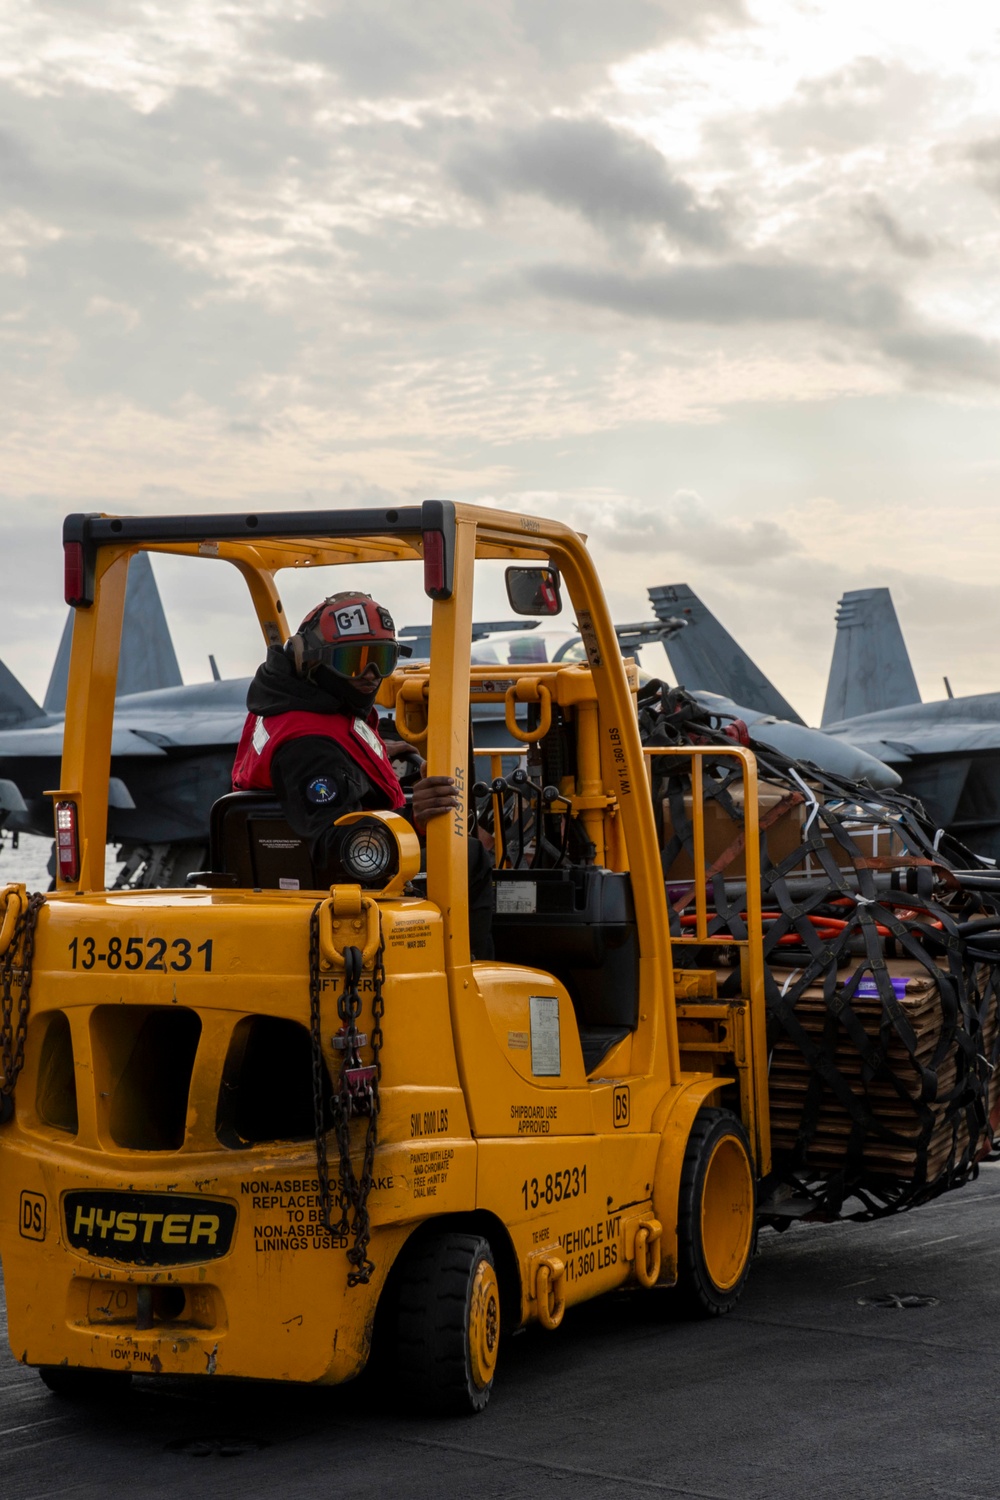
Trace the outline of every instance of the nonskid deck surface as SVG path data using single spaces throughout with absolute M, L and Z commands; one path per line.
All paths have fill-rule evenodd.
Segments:
M 811 1500 L 897 1496 L 925 1500 L 961 1493 L 969 1500 L 997 1495 L 992 1409 L 1000 1290 L 996 1225 L 1000 1207 L 1000 1165 L 987 1164 L 976 1183 L 921 1210 L 875 1225 L 840 1224 L 765 1234 L 744 1299 L 735 1313 L 712 1324 L 677 1323 L 647 1292 L 613 1295 L 571 1310 L 555 1335 L 534 1327 L 507 1346 L 491 1405 L 480 1419 L 428 1423 L 397 1415 L 374 1384 L 324 1390 L 143 1378 L 114 1407 L 82 1407 L 56 1399 L 2 1346 L 0 1353 L 0 1491 L 6 1500 L 102 1500 L 116 1490 L 181 1500 L 313 1500 L 333 1494 L 347 1500 L 384 1492 L 414 1500 L 475 1497 L 664 1495 L 716 1500 Z M 938 1299 L 932 1306 L 879 1306 L 885 1294 Z

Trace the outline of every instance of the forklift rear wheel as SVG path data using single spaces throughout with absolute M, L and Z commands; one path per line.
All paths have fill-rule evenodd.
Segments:
M 489 1399 L 497 1362 L 500 1332 L 500 1299 L 498 1279 L 489 1242 L 480 1235 L 449 1232 L 419 1242 L 407 1256 L 400 1275 L 397 1332 L 398 1369 L 405 1400 L 413 1396 L 423 1411 L 438 1415 L 462 1415 L 482 1411 Z
M 753 1250 L 756 1206 L 754 1170 L 748 1136 L 741 1122 L 729 1110 L 706 1108 L 699 1111 L 689 1135 L 681 1177 L 678 1228 L 678 1296 L 685 1314 L 698 1317 L 712 1317 L 728 1312 L 738 1302 L 749 1273 Z
M 113 1371 L 56 1365 L 39 1367 L 38 1373 L 43 1383 L 57 1396 L 81 1400 L 102 1400 L 108 1397 L 126 1393 L 133 1377 L 129 1371 Z

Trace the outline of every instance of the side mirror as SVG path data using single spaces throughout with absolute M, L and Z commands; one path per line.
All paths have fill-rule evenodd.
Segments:
M 505 570 L 505 584 L 510 607 L 518 615 L 558 616 L 562 608 L 558 572 L 552 567 L 511 567 Z

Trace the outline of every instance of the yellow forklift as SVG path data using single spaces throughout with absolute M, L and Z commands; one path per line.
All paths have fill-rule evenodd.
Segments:
M 10 885 L 0 895 L 0 1239 L 13 1353 L 60 1393 L 115 1388 L 135 1374 L 250 1377 L 336 1385 L 360 1375 L 375 1339 L 413 1403 L 436 1413 L 480 1411 L 489 1399 L 503 1334 L 533 1321 L 556 1331 L 568 1306 L 617 1287 L 668 1288 L 696 1314 L 723 1314 L 739 1299 L 754 1247 L 756 1187 L 770 1166 L 754 755 L 738 744 L 726 751 L 743 780 L 749 938 L 738 943 L 739 994 L 718 998 L 715 969 L 675 969 L 649 778 L 650 754 L 688 756 L 698 783 L 698 748 L 642 750 L 636 714 L 637 671 L 621 656 L 596 570 L 581 537 L 559 522 L 430 500 L 405 508 L 167 517 L 70 516 L 64 530 L 66 597 L 76 607 L 60 789 L 53 792 L 58 864 L 55 889 L 44 898 Z M 279 573 L 338 565 L 348 586 L 365 563 L 410 565 L 433 604 L 430 662 L 399 666 L 378 697 L 433 774 L 455 778 L 464 808 L 429 822 L 425 847 L 400 813 L 356 813 L 344 817 L 338 882 L 318 889 L 307 850 L 266 794 L 232 793 L 212 810 L 212 868 L 184 890 L 104 889 L 109 758 L 128 562 L 142 550 L 235 567 L 244 576 L 266 645 L 288 639 Z M 474 574 L 487 563 L 503 565 L 512 609 L 537 616 L 572 610 L 588 662 L 469 668 Z M 470 958 L 467 839 L 488 821 L 494 850 L 494 960 Z M 708 949 L 701 799 L 694 787 L 694 922 L 674 941 Z M 524 764 L 474 745 L 475 705 L 500 704 Z

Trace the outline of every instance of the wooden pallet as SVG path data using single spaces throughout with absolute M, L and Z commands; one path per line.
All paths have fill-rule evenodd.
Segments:
M 955 1112 L 947 1099 L 958 1078 L 958 1049 L 945 1039 L 946 1052 L 938 1057 L 945 1033 L 938 984 L 923 966 L 911 961 L 888 961 L 889 974 L 908 981 L 898 1003 L 916 1038 L 915 1058 L 937 1074 L 937 1098 L 927 1103 L 933 1124 L 921 1151 L 921 1075 L 877 996 L 855 996 L 850 1003 L 855 1018 L 882 1054 L 883 1064 L 870 1077 L 854 1042 L 841 1023 L 837 1025 L 834 1062 L 854 1094 L 868 1103 L 875 1125 L 863 1144 L 862 1161 L 866 1171 L 904 1179 L 913 1177 L 920 1155 L 925 1153 L 928 1180 L 944 1169 L 950 1158 L 959 1159 L 969 1140 L 964 1111 Z M 812 1073 L 808 1063 L 791 1038 L 782 1035 L 773 1046 L 769 1076 L 772 1146 L 778 1154 L 795 1150 Z M 843 1162 L 853 1124 L 848 1112 L 826 1086 L 804 1164 L 819 1170 L 837 1169 Z M 824 1035 L 829 1015 L 821 986 L 812 986 L 797 1001 L 794 1012 L 808 1035 L 820 1048 L 828 1044 Z M 990 1057 L 998 1030 L 995 1006 L 982 1039 L 983 1053 Z M 989 1109 L 1000 1101 L 1000 1068 L 989 1081 Z M 878 1134 L 878 1126 L 897 1138 L 890 1140 Z

